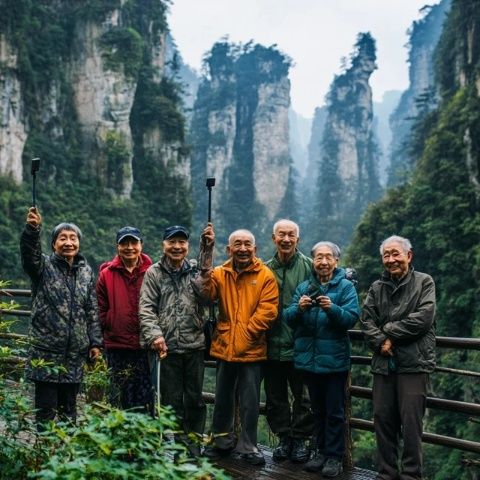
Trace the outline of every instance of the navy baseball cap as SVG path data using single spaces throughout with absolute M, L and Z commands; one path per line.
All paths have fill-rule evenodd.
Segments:
M 184 227 L 179 225 L 174 225 L 176 226 L 171 226 L 165 229 L 163 237 L 164 240 L 166 240 L 176 236 L 182 236 L 186 238 L 187 239 L 189 239 L 189 234 L 188 230 Z
M 117 232 L 116 239 L 116 243 L 118 244 L 122 242 L 125 238 L 130 237 L 143 242 L 143 238 L 141 233 L 139 229 L 129 226 L 127 226 L 122 228 Z

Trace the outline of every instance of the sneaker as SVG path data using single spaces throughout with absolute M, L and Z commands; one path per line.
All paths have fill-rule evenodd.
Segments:
M 322 476 L 327 477 L 335 477 L 339 475 L 343 472 L 343 468 L 341 460 L 334 458 L 331 457 L 326 460 L 321 472 Z
M 231 453 L 232 449 L 221 449 L 213 445 L 209 445 L 205 447 L 203 452 L 203 456 L 208 458 L 211 459 L 216 459 L 227 456 Z
M 312 453 L 310 460 L 305 464 L 304 470 L 311 472 L 317 472 L 321 470 L 325 463 L 327 459 L 325 455 L 321 453 L 318 449 L 314 449 Z
M 262 453 L 263 452 L 258 451 L 256 452 L 244 453 L 240 455 L 240 458 L 248 463 L 252 465 L 264 465 L 265 463 L 265 459 Z
M 291 444 L 291 449 L 290 458 L 292 462 L 297 463 L 304 463 L 308 460 L 309 456 L 309 451 L 304 440 L 302 439 L 292 439 Z
M 280 437 L 280 442 L 278 446 L 274 449 L 272 457 L 273 457 L 273 460 L 279 462 L 285 460 L 290 456 L 292 449 L 292 439 L 288 435 L 284 435 Z

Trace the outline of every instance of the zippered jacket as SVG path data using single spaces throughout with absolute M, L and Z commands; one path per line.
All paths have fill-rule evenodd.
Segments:
M 392 341 L 394 355 L 393 360 L 394 372 L 401 373 L 428 373 L 434 370 L 436 361 L 435 346 L 435 310 L 436 306 L 435 293 L 435 285 L 432 277 L 424 273 L 417 272 L 410 268 L 409 272 L 398 284 L 393 281 L 388 273 L 384 272 L 380 280 L 375 281 L 371 286 L 364 303 L 361 319 L 362 330 L 373 352 L 371 368 L 372 372 L 386 375 L 391 373 L 392 362 L 389 357 L 380 355 L 381 346 L 388 337 Z
M 341 268 L 335 268 L 331 281 L 322 285 L 315 276 L 299 285 L 294 295 L 291 306 L 285 310 L 285 319 L 294 332 L 294 362 L 295 368 L 321 374 L 348 371 L 351 365 L 351 346 L 348 334 L 348 330 L 354 326 L 360 315 L 360 309 L 357 294 L 353 283 L 345 277 L 345 270 Z M 304 295 L 310 295 L 315 292 L 315 296 L 326 295 L 332 300 L 331 309 L 325 310 L 315 305 L 303 311 L 299 308 L 299 300 Z
M 200 350 L 205 348 L 205 339 L 203 331 L 203 309 L 197 298 L 192 285 L 192 280 L 195 274 L 189 262 L 185 259 L 181 269 L 177 272 L 172 271 L 164 255 L 160 261 L 149 267 L 146 271 L 140 292 L 139 308 L 140 330 L 140 345 L 149 349 L 154 340 L 161 336 L 165 339 L 169 352 L 183 353 L 188 350 Z
M 273 273 L 260 259 L 254 258 L 253 262 L 244 270 L 239 273 L 234 269 L 231 259 L 218 267 L 204 271 L 196 278 L 195 283 L 200 295 L 207 301 L 218 301 L 218 311 L 217 323 L 213 335 L 210 353 L 212 357 L 231 362 L 249 362 L 266 360 L 267 356 L 266 333 L 276 319 L 278 311 L 278 287 Z
M 98 317 L 94 278 L 92 270 L 82 255 L 78 254 L 74 259 L 72 266 L 63 258 L 54 253 L 49 256 L 42 254 L 40 240 L 40 228 L 35 228 L 27 224 L 22 234 L 20 243 L 23 268 L 31 279 L 32 293 L 31 319 L 29 336 L 30 340 L 29 359 L 26 369 L 27 379 L 61 383 L 80 383 L 83 375 L 83 367 L 91 347 L 102 347 L 102 340 L 100 324 Z
M 111 261 L 103 263 L 100 267 L 100 271 L 96 287 L 98 301 L 99 315 L 101 323 L 105 348 L 126 349 L 140 349 L 140 325 L 138 315 L 139 298 L 141 285 L 146 271 L 152 264 L 152 260 L 145 254 L 141 253 L 138 265 L 130 273 L 125 267 L 121 259 L 117 254 Z
M 312 260 L 297 250 L 293 257 L 286 263 L 281 263 L 277 253 L 265 264 L 274 272 L 279 290 L 279 309 L 278 316 L 267 336 L 268 341 L 267 354 L 269 360 L 286 361 L 293 361 L 293 348 L 294 342 L 292 329 L 288 326 L 284 315 L 284 311 L 291 304 L 292 298 L 298 285 L 309 278 L 312 274 Z

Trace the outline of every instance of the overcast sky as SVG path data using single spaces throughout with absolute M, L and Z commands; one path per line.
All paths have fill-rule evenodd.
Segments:
M 315 107 L 324 105 L 324 99 L 334 75 L 340 72 L 341 58 L 350 56 L 358 33 L 370 31 L 377 43 L 377 58 L 378 70 L 370 77 L 375 100 L 381 100 L 384 92 L 390 90 L 404 90 L 408 85 L 407 44 L 408 38 L 406 32 L 414 20 L 421 18 L 420 9 L 426 4 L 438 4 L 439 0 L 319 0 L 172 0 L 169 17 L 169 25 L 175 41 L 185 62 L 196 69 L 200 70 L 202 57 L 216 41 L 227 35 L 231 41 L 245 43 L 252 39 L 256 42 L 268 46 L 275 44 L 293 59 L 294 65 L 290 71 L 292 105 L 295 111 L 307 117 L 312 117 Z

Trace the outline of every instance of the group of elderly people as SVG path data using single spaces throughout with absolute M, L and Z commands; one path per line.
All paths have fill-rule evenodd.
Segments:
M 191 434 L 205 432 L 206 408 L 202 395 L 205 350 L 204 307 L 216 304 L 218 313 L 209 354 L 217 360 L 215 404 L 211 428 L 213 441 L 202 452 L 209 458 L 232 455 L 256 466 L 266 463 L 256 441 L 262 378 L 266 396 L 266 415 L 270 428 L 279 440 L 272 459 L 304 463 L 304 468 L 330 478 L 342 474 L 345 449 L 345 405 L 351 350 L 348 332 L 359 319 L 372 352 L 374 422 L 378 448 L 378 480 L 422 479 L 421 435 L 429 374 L 435 367 L 434 315 L 435 311 L 435 287 L 431 277 L 413 270 L 411 243 L 400 236 L 389 237 L 379 246 L 384 268 L 382 277 L 371 285 L 361 312 L 354 284 L 339 265 L 340 248 L 325 240 L 313 245 L 310 259 L 299 251 L 299 226 L 291 220 L 278 220 L 273 227 L 272 239 L 277 253 L 266 263 L 256 256 L 255 236 L 248 230 L 236 230 L 230 235 L 226 249 L 228 260 L 220 266 L 213 267 L 215 235 L 212 223 L 202 231 L 198 264 L 187 259 L 190 235 L 186 228 L 175 224 L 163 232 L 163 256 L 155 264 L 143 251 L 142 233 L 135 227 L 122 227 L 116 235 L 116 257 L 102 265 L 95 284 L 93 272 L 79 251 L 82 233 L 74 223 L 63 223 L 54 228 L 51 237 L 52 255 L 41 254 L 40 235 L 42 220 L 38 209 L 31 207 L 21 239 L 22 263 L 32 283 L 31 349 L 26 375 L 35 383 L 35 406 L 39 428 L 57 416 L 75 422 L 77 397 L 85 361 L 97 359 L 104 349 L 113 387 L 110 400 L 122 408 L 153 412 L 152 372 L 161 381 L 159 393 L 162 404 L 172 406 L 183 434 L 179 436 L 194 457 L 201 453 Z M 236 405 L 239 410 L 240 432 L 234 426 Z M 403 455 L 398 459 L 399 437 L 403 435 Z

